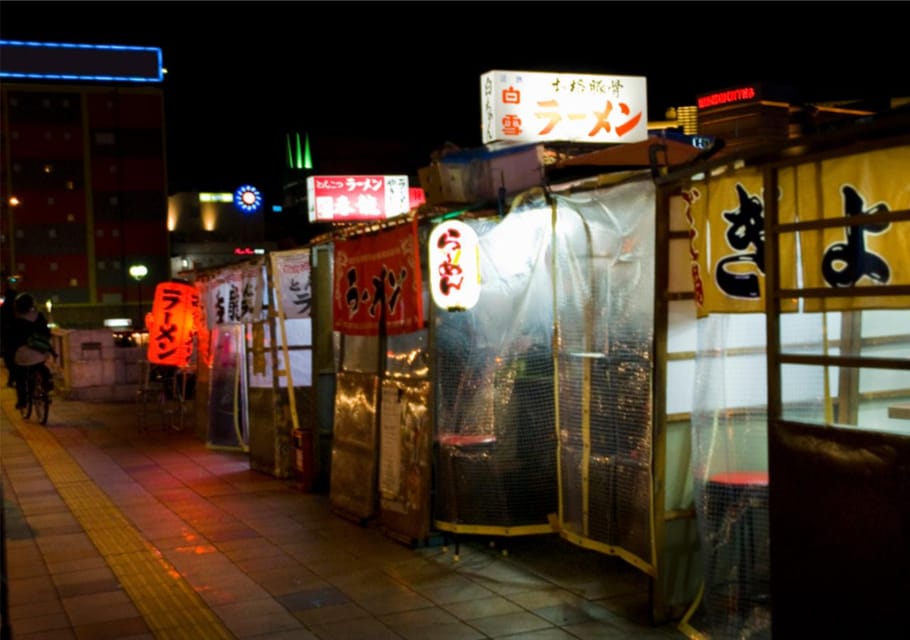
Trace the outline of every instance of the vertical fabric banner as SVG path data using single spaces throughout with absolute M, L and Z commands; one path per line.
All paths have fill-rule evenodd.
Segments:
M 220 270 L 211 281 L 206 312 L 211 319 L 212 325 L 217 325 L 241 322 L 241 294 L 243 283 L 243 274 L 240 268 L 234 267 Z
M 207 367 L 211 366 L 212 362 L 212 355 L 210 341 L 211 334 L 204 302 L 207 294 L 207 279 L 195 281 L 196 294 L 197 304 L 195 310 L 195 325 L 197 337 L 197 347 L 198 359 Z
M 260 319 L 262 311 L 264 295 L 264 260 L 257 260 L 241 267 L 241 291 L 239 320 L 245 323 L 252 322 Z
M 416 217 L 408 222 L 365 236 L 335 241 L 334 249 L 333 300 L 333 330 L 352 335 L 392 335 L 411 332 L 423 328 L 422 283 Z
M 691 269 L 699 317 L 716 312 L 731 313 L 764 313 L 765 293 L 764 234 L 765 198 L 762 175 L 757 169 L 747 169 L 692 184 L 683 196 L 689 207 Z M 782 238 L 780 249 L 782 277 L 789 279 L 781 285 L 787 287 L 795 286 L 795 241 L 791 238 Z M 795 301 L 783 301 L 781 310 L 792 311 L 797 307 Z M 782 192 L 777 195 L 781 209 L 787 208 Z
M 312 305 L 311 270 L 310 249 L 275 252 L 270 255 L 274 285 L 278 291 L 283 314 L 285 318 L 311 318 Z
M 199 293 L 200 306 L 199 317 L 204 320 L 207 332 L 210 332 L 214 327 L 214 319 L 210 310 L 211 308 L 210 301 L 212 297 L 212 292 L 214 280 L 214 274 L 207 272 L 203 272 L 196 275 L 194 282 Z
M 801 222 L 824 219 L 860 220 L 874 214 L 910 209 L 910 147 L 903 146 L 836 158 L 798 166 L 795 184 L 798 191 L 798 215 Z M 805 288 L 867 287 L 910 284 L 910 222 L 873 222 L 805 231 L 801 232 L 802 266 Z M 906 299 L 898 296 L 847 296 L 823 300 L 808 298 L 804 305 L 808 311 L 837 310 L 906 307 Z

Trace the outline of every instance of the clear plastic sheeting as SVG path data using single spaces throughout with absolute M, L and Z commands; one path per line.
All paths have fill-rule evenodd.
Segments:
M 770 569 L 766 391 L 767 387 L 764 316 L 759 314 L 745 314 L 740 316 L 714 315 L 698 321 L 695 392 L 692 417 L 694 456 L 694 486 L 700 538 L 703 546 L 704 589 L 703 599 L 710 638 L 770 638 Z
M 511 212 L 502 220 L 466 220 L 479 235 L 482 288 L 478 304 L 468 311 L 438 311 L 435 320 L 437 431 L 437 466 L 435 519 L 449 528 L 468 533 L 493 530 L 504 535 L 535 533 L 549 530 L 548 516 L 557 510 L 554 404 L 551 344 L 552 328 L 552 285 L 549 256 L 551 229 L 550 211 L 546 206 Z
M 436 319 L 437 387 L 437 522 L 457 525 L 463 532 L 490 531 L 476 526 L 499 527 L 504 534 L 560 531 L 566 538 L 603 552 L 614 553 L 652 574 L 652 424 L 651 399 L 654 286 L 655 187 L 648 178 L 610 187 L 564 195 L 525 192 L 502 221 L 470 221 L 480 238 L 482 291 L 477 306 L 464 312 L 439 312 Z
M 556 246 L 556 299 L 559 354 L 559 449 L 562 531 L 581 538 L 598 550 L 614 553 L 653 574 L 651 515 L 652 412 L 651 399 L 654 287 L 655 194 L 652 182 L 635 180 L 614 187 L 554 197 L 557 205 Z
M 769 491 L 766 340 L 765 314 L 714 314 L 697 321 L 696 375 L 692 417 L 694 460 L 693 474 L 698 525 L 703 548 L 704 590 L 703 601 L 710 638 L 771 638 Z M 782 412 L 789 420 L 819 420 L 829 405 L 824 368 L 800 367 L 800 376 L 792 376 L 782 388 Z M 781 317 L 781 341 L 783 350 L 792 353 L 820 353 L 828 349 L 828 332 L 822 317 L 816 314 L 788 314 Z
M 385 377 L 417 379 L 427 379 L 429 375 L 428 351 L 427 347 L 428 333 L 425 329 L 413 332 L 388 336 L 385 357 Z

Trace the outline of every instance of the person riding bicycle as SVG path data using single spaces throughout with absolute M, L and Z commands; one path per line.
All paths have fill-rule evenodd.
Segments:
M 15 316 L 7 347 L 11 349 L 15 355 L 13 376 L 16 384 L 17 400 L 17 408 L 23 408 L 27 402 L 26 377 L 27 368 L 37 365 L 48 390 L 53 388 L 52 376 L 45 362 L 51 357 L 58 357 L 51 344 L 51 333 L 46 317 L 36 308 L 33 296 L 27 293 L 19 293 L 14 300 Z
M 13 279 L 8 279 L 8 284 L 6 289 L 3 294 L 3 301 L 0 307 L 0 352 L 2 352 L 3 361 L 8 374 L 7 386 L 11 387 L 15 387 L 14 372 L 14 350 L 9 345 L 13 325 L 15 318 L 14 300 L 18 292 L 14 287 L 12 283 Z

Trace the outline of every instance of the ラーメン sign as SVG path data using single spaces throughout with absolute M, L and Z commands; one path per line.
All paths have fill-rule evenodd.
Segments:
M 310 222 L 358 222 L 384 219 L 406 214 L 410 211 L 410 198 L 408 177 L 404 175 L 380 176 L 363 175 L 345 176 L 311 176 L 307 178 L 308 206 L 308 217 Z
M 439 307 L 450 311 L 470 309 L 477 303 L 480 293 L 479 246 L 476 232 L 464 222 L 452 219 L 439 224 L 432 230 L 428 240 L 428 269 L 430 280 L 431 295 L 435 304 Z
M 147 350 L 147 360 L 152 363 L 182 367 L 188 365 L 193 351 L 193 340 L 195 336 L 199 310 L 199 298 L 195 285 L 177 281 L 160 282 L 156 287 L 152 311 L 146 315 L 145 322 L 150 335 Z
M 637 76 L 617 76 L 494 70 L 481 75 L 481 102 L 482 140 L 484 144 L 496 141 L 532 142 L 563 141 L 601 143 L 634 143 L 646 140 L 648 123 L 646 78 Z

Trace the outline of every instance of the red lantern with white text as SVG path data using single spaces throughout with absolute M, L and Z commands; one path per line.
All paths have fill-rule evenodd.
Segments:
M 157 284 L 152 310 L 146 315 L 145 322 L 149 332 L 149 338 L 147 350 L 147 358 L 150 363 L 183 367 L 188 365 L 193 352 L 193 341 L 195 334 L 195 323 L 199 302 L 199 297 L 195 286 L 183 282 L 170 281 Z

